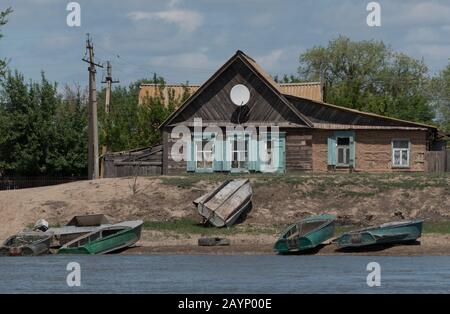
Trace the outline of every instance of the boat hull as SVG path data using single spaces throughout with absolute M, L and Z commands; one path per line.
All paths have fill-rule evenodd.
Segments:
M 0 249 L 0 256 L 35 256 L 40 255 L 47 254 L 49 251 L 51 240 L 52 235 L 30 232 L 12 236 L 8 238 Z M 27 239 L 26 242 L 30 242 L 18 245 L 17 238 Z
M 194 202 L 197 206 L 198 212 L 203 218 L 214 226 L 219 227 L 229 227 L 236 223 L 241 214 L 251 206 L 252 194 L 252 189 L 249 180 L 227 180 L 213 191 L 195 200 Z
M 58 250 L 58 254 L 105 254 L 113 252 L 130 246 L 136 243 L 140 239 L 142 227 L 142 223 L 135 227 L 123 230 L 111 235 L 104 237 L 92 241 L 88 240 L 86 244 L 77 246 L 76 247 L 64 246 Z M 79 239 L 87 239 L 89 235 L 85 236 Z
M 275 251 L 281 254 L 292 253 L 310 250 L 315 248 L 333 236 L 335 231 L 335 216 L 326 214 L 315 216 L 300 221 L 295 224 L 299 225 L 309 223 L 319 223 L 318 227 L 303 235 L 289 238 L 285 235 L 293 226 L 288 227 L 281 237 L 276 242 L 274 246 Z
M 421 220 L 414 220 L 416 221 L 399 222 L 384 224 L 374 228 L 363 229 L 345 233 L 336 240 L 339 248 L 354 248 L 374 245 L 395 244 L 414 241 L 421 237 L 423 221 Z

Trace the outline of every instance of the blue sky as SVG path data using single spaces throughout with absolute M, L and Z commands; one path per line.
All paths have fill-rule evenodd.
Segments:
M 171 83 L 189 82 L 202 83 L 239 48 L 254 58 L 271 74 L 296 73 L 299 54 L 314 45 L 326 45 L 328 41 L 341 34 L 356 40 L 373 39 L 382 40 L 397 50 L 418 58 L 423 58 L 432 72 L 439 71 L 450 62 L 450 1 L 428 0 L 396 0 L 380 1 L 382 27 L 368 27 L 366 23 L 366 5 L 371 1 L 361 0 L 208 0 L 81 0 L 77 1 L 81 6 L 81 27 L 69 28 L 66 23 L 66 5 L 71 1 L 61 0 L 1 0 L 0 10 L 10 6 L 16 11 L 9 18 L 10 22 L 3 29 L 4 37 L 0 41 L 0 58 L 10 58 L 10 67 L 19 69 L 28 78 L 39 79 L 40 71 L 44 70 L 49 78 L 62 84 L 87 83 L 87 65 L 80 61 L 84 54 L 85 35 L 88 31 L 93 36 L 97 61 L 111 60 L 115 77 L 125 84 L 137 79 L 151 76 L 155 71 Z M 103 77 L 100 69 L 98 81 Z

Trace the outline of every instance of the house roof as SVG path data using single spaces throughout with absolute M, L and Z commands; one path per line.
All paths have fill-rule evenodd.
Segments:
M 313 126 L 316 128 L 337 129 L 342 128 L 366 128 L 371 129 L 380 128 L 421 129 L 437 129 L 436 126 L 415 122 L 389 117 L 340 106 L 335 105 L 320 101 L 316 101 L 296 96 L 286 95 L 287 99 L 292 103 L 313 122 Z M 335 123 L 330 123 L 329 120 L 335 120 Z
M 275 93 L 279 98 L 293 113 L 297 117 L 306 124 L 307 127 L 312 127 L 313 125 L 311 121 L 299 111 L 298 111 L 296 107 L 287 100 L 281 91 L 277 83 L 251 58 L 241 51 L 239 50 L 203 84 L 171 115 L 161 124 L 160 128 L 161 128 L 169 124 L 191 103 L 213 82 L 231 65 L 238 59 L 242 61 L 249 69 L 265 83 L 267 87 Z
M 169 100 L 169 92 L 172 93 L 175 99 L 181 99 L 186 88 L 190 95 L 194 94 L 199 89 L 201 85 L 181 84 L 147 84 L 149 83 L 140 85 L 139 100 L 139 104 L 143 104 L 146 97 L 160 97 L 162 95 L 166 106 L 168 106 Z M 286 95 L 296 96 L 319 101 L 323 101 L 323 85 L 319 82 L 302 82 L 300 83 L 277 83 L 280 92 Z
M 201 86 L 193 86 L 194 93 L 170 116 L 163 123 L 160 128 L 168 125 L 217 78 L 237 59 L 242 60 L 248 67 L 255 74 L 265 83 L 267 87 L 273 91 L 291 111 L 305 123 L 307 127 L 323 129 L 348 129 L 352 128 L 356 129 L 429 129 L 438 130 L 435 126 L 393 118 L 334 105 L 322 101 L 322 87 L 321 83 L 278 84 L 257 64 L 255 60 L 239 50 Z M 147 90 L 156 89 L 157 85 L 151 84 L 143 84 L 140 92 Z M 305 93 L 309 88 L 311 97 L 305 95 L 299 96 L 298 93 Z M 168 85 L 167 87 L 182 88 L 182 85 Z

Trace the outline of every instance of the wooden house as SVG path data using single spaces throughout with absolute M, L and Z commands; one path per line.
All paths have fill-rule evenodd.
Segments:
M 432 148 L 438 132 L 434 126 L 391 118 L 337 106 L 323 102 L 321 96 L 308 97 L 291 92 L 278 84 L 251 58 L 242 52 L 238 51 L 202 85 L 196 88 L 193 94 L 160 126 L 163 136 L 163 174 L 178 174 L 186 172 L 249 172 L 340 171 L 391 172 L 400 171 L 425 171 L 425 153 Z M 232 98 L 232 91 L 237 85 L 248 93 L 245 105 L 235 104 Z M 278 127 L 277 136 L 264 136 L 261 141 L 260 134 L 265 127 Z M 181 139 L 177 132 L 180 126 L 191 131 L 190 137 Z M 194 130 L 195 124 L 200 118 L 202 125 L 200 132 Z M 220 138 L 216 132 L 205 132 L 207 127 L 222 131 Z M 185 146 L 180 150 L 174 149 L 175 144 L 184 141 Z M 264 150 L 272 157 L 261 162 Z M 180 160 L 180 153 L 192 158 Z M 212 156 L 212 160 L 203 160 L 206 155 Z M 226 131 L 234 127 L 237 131 Z M 214 144 L 207 146 L 208 141 Z

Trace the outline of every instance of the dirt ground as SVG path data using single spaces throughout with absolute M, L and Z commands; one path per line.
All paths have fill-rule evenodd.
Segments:
M 214 246 L 210 247 L 198 246 L 197 241 L 199 236 L 179 237 L 175 238 L 159 232 L 149 231 L 144 231 L 141 241 L 134 247 L 130 248 L 121 254 L 191 254 L 200 255 L 204 254 L 223 255 L 252 255 L 257 254 L 272 255 L 276 254 L 273 250 L 273 245 L 277 236 L 267 235 L 234 235 L 225 237 L 231 241 L 230 246 Z M 335 245 L 329 242 L 315 250 L 303 253 L 301 254 L 330 255 L 375 255 L 398 256 L 433 255 L 450 255 L 450 235 L 432 234 L 426 234 L 421 237 L 417 243 L 408 245 L 381 246 L 369 249 L 348 251 L 339 251 Z
M 263 226 L 282 226 L 295 220 L 311 215 L 325 212 L 337 215 L 339 224 L 347 224 L 364 225 L 401 219 L 420 218 L 436 221 L 450 219 L 450 177 L 409 176 L 323 175 L 300 175 L 298 176 L 249 176 L 254 192 L 253 207 L 243 224 Z M 224 177 L 185 176 L 187 177 L 154 177 L 138 178 L 136 182 L 133 178 L 102 179 L 94 181 L 82 181 L 54 186 L 20 190 L 0 191 L 0 236 L 1 240 L 32 225 L 40 218 L 48 220 L 52 226 L 65 225 L 74 215 L 91 214 L 104 214 L 113 222 L 129 219 L 142 219 L 146 221 L 164 221 L 180 218 L 199 218 L 191 201 L 209 191 L 222 181 Z M 230 253 L 263 253 L 272 254 L 272 245 L 276 238 L 276 234 L 242 234 L 229 236 L 233 244 L 229 247 L 209 248 L 200 248 L 195 244 L 199 235 L 192 235 L 187 238 L 182 235 L 168 236 L 162 233 L 158 236 L 157 231 L 145 230 L 139 248 L 134 248 L 128 251 L 138 253 L 207 253 L 211 252 Z M 450 254 L 450 239 L 448 235 L 428 235 L 423 236 L 421 246 L 393 247 L 375 254 Z M 335 254 L 331 245 L 321 249 L 319 254 Z

